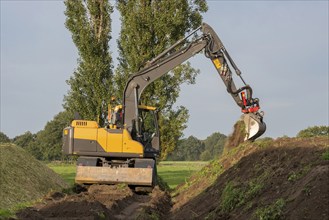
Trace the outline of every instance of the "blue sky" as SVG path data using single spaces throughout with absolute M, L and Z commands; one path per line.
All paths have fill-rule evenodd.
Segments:
M 204 16 L 204 21 L 211 25 L 219 35 L 230 54 L 242 72 L 244 78 L 253 88 L 255 97 L 260 98 L 262 110 L 266 113 L 264 119 L 267 124 L 267 131 L 264 136 L 277 137 L 285 135 L 294 136 L 302 129 L 316 125 L 328 125 L 328 1 L 208 1 L 209 10 Z M 65 82 L 72 74 L 77 65 L 78 56 L 69 31 L 65 27 L 64 4 L 60 1 L 1 1 L 1 131 L 12 138 L 27 131 L 36 132 L 42 129 L 62 108 L 63 97 L 69 88 Z M 190 115 L 188 127 L 184 132 L 186 137 L 192 135 L 202 139 L 216 131 L 226 134 L 230 134 L 233 125 L 242 113 L 227 92 L 211 63 L 204 55 L 199 54 L 190 60 L 194 68 L 199 68 L 201 72 L 197 79 L 196 85 L 183 85 L 177 105 L 184 105 L 189 109 Z M 115 66 L 117 62 L 116 40 L 120 30 L 119 14 L 115 11 L 113 15 L 111 50 Z

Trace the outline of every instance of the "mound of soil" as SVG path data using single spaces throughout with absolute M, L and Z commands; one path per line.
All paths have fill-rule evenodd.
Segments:
M 62 220 L 60 219 L 66 220 L 70 219 L 71 220 L 76 219 L 76 220 L 80 219 L 84 220 L 105 219 L 109 219 L 111 218 L 110 214 L 104 205 L 97 201 L 91 202 L 85 200 L 80 201 L 67 201 L 67 202 L 55 205 L 56 204 L 49 205 L 41 210 L 37 210 L 34 208 L 28 208 L 18 213 L 17 216 L 18 219 L 30 219 L 39 220 L 48 219 L 57 220 L 55 219 Z
M 40 198 L 51 191 L 58 191 L 68 186 L 61 177 L 46 166 L 37 160 L 22 148 L 12 144 L 0 144 L 0 172 L 1 176 L 0 185 L 0 198 L 0 209 L 7 209 L 17 205 L 17 204 L 29 202 Z
M 233 132 L 227 139 L 224 146 L 224 150 L 225 152 L 230 150 L 238 146 L 242 143 L 243 143 L 246 136 L 245 125 L 243 120 L 240 120 L 236 122 L 233 129 Z
M 198 186 L 203 189 L 195 196 L 194 191 L 187 190 L 176 197 L 171 219 L 186 219 L 187 215 L 191 219 L 329 219 L 329 161 L 322 156 L 328 154 L 328 138 L 323 138 L 301 139 L 296 138 L 284 139 L 280 139 L 264 143 L 260 142 L 246 144 L 241 150 L 246 154 L 237 161 L 233 166 L 229 166 L 221 175 L 219 175 L 212 185 Z M 189 194 L 194 196 L 186 200 Z
M 155 216 L 159 219 L 168 213 L 170 209 L 170 197 L 167 192 L 162 191 L 157 187 L 154 188 L 151 194 L 135 194 L 128 186 L 122 185 L 91 185 L 83 192 L 77 194 L 69 195 L 57 193 L 51 195 L 38 205 L 21 211 L 16 215 L 18 219 L 79 219 L 87 220 L 100 219 L 151 219 Z

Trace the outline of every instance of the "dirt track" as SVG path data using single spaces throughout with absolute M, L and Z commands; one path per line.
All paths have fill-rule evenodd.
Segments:
M 170 208 L 170 201 L 169 196 L 157 187 L 153 189 L 152 193 L 146 195 L 134 193 L 129 187 L 125 186 L 103 185 L 93 185 L 84 191 L 72 195 L 68 195 L 61 193 L 54 193 L 45 198 L 44 202 L 39 204 L 32 208 L 25 209 L 17 214 L 18 219 L 65 219 L 69 220 L 78 219 L 88 220 L 101 219 L 145 219 L 152 215 L 156 216 L 160 218 L 164 217 L 164 212 L 168 212 Z M 162 209 L 157 209 L 157 207 L 162 207 Z

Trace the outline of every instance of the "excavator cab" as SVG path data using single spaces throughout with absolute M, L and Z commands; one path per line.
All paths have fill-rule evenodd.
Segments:
M 140 108 L 139 115 L 140 115 L 139 119 L 140 133 L 141 142 L 142 142 L 145 144 L 147 144 L 151 142 L 153 137 L 158 136 L 159 133 L 157 119 L 157 114 L 154 107 L 152 110 L 149 106 L 148 108 Z
M 134 123 L 130 132 L 132 139 L 141 143 L 144 147 L 144 151 L 145 157 L 153 157 L 159 154 L 160 148 L 160 136 L 158 122 L 158 113 L 155 107 L 148 106 L 144 105 L 138 105 L 138 114 L 139 116 L 136 122 Z M 122 105 L 118 105 L 113 108 L 109 105 L 108 125 L 110 129 L 120 129 L 124 128 L 123 121 L 123 109 Z
M 139 105 L 138 108 L 138 115 L 139 113 L 138 121 L 135 128 L 132 132 L 132 137 L 139 142 L 144 146 L 144 151 L 145 157 L 154 157 L 155 152 L 159 153 L 160 149 L 160 139 L 158 123 L 158 115 L 155 107 L 147 106 L 143 105 Z

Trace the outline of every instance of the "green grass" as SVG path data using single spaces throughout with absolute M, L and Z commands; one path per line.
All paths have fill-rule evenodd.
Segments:
M 327 148 L 325 152 L 322 153 L 321 158 L 324 160 L 329 160 L 329 148 Z
M 74 184 L 74 182 L 76 171 L 76 165 L 74 164 L 67 164 L 63 163 L 59 164 L 55 163 L 49 163 L 51 164 L 47 164 L 47 166 L 57 173 L 71 186 L 75 185 Z
M 310 171 L 311 167 L 310 163 L 309 165 L 306 166 L 299 170 L 295 172 L 295 171 L 290 172 L 288 177 L 288 181 L 293 182 L 294 182 L 300 179 L 304 176 Z
M 207 215 L 206 219 L 216 219 L 216 215 L 219 213 L 223 215 L 229 214 L 233 210 L 246 204 L 245 210 L 250 209 L 254 204 L 250 201 L 255 197 L 260 194 L 264 187 L 264 182 L 270 175 L 268 171 L 264 171 L 262 175 L 256 177 L 248 180 L 240 181 L 229 181 L 224 188 L 220 198 L 219 206 Z M 263 215 L 268 209 L 263 209 L 259 211 L 259 215 Z
M 21 210 L 25 209 L 25 208 L 33 206 L 36 202 L 37 203 L 41 201 L 41 199 L 37 199 L 37 200 L 27 202 L 19 203 L 16 204 L 11 207 L 6 209 L 1 209 L 0 207 L 0 220 L 5 219 L 16 219 L 16 213 Z
M 164 181 L 168 184 L 171 189 L 173 189 L 178 185 L 182 183 L 185 183 L 190 176 L 195 172 L 201 170 L 204 166 L 208 164 L 208 162 L 194 161 L 162 161 L 158 166 L 158 175 L 161 176 Z
M 239 206 L 239 204 L 243 203 L 244 199 L 244 191 L 243 189 L 236 186 L 234 184 L 231 180 L 225 187 L 222 194 L 221 199 L 220 207 L 223 213 L 228 213 L 234 209 L 235 209 L 235 207 Z
M 284 219 L 283 216 L 283 209 L 285 208 L 286 202 L 284 199 L 280 198 L 274 203 L 267 206 L 258 208 L 255 213 L 257 219 L 264 220 L 275 220 Z
M 208 164 L 208 162 L 192 161 L 164 161 L 159 164 L 157 168 L 159 176 L 168 184 L 171 189 L 175 188 L 178 185 L 185 182 L 194 172 L 199 170 L 203 167 Z M 59 164 L 51 163 L 47 166 L 60 175 L 68 184 L 73 185 L 76 171 L 76 167 L 75 164 Z

